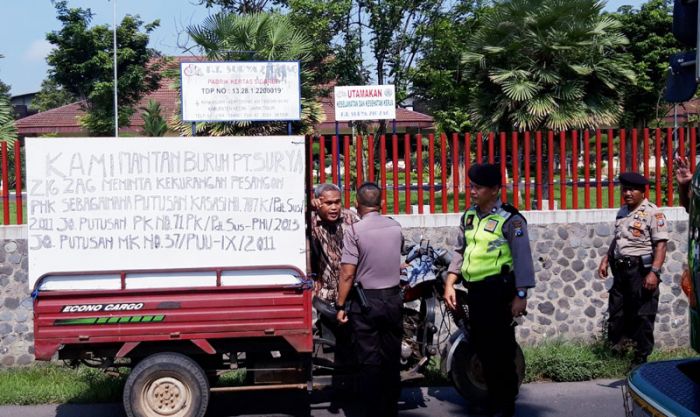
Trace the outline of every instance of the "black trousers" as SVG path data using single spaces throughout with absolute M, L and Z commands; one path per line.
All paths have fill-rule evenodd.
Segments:
M 485 381 L 488 388 L 487 406 L 494 410 L 504 410 L 512 411 L 518 391 L 518 378 L 515 365 L 515 357 L 517 346 L 514 329 L 512 322 L 511 304 L 515 294 L 515 288 L 512 277 L 506 275 L 490 277 L 475 283 L 467 283 L 468 291 L 467 302 L 469 310 L 469 323 L 471 331 L 471 340 L 477 355 L 482 362 Z
M 335 342 L 334 353 L 334 364 L 336 368 L 336 372 L 342 374 L 352 372 L 356 362 L 355 355 L 352 344 L 352 332 L 350 327 L 345 325 L 340 325 L 337 320 L 335 308 L 327 302 L 321 299 L 314 297 L 313 304 L 317 309 L 322 331 L 322 338 Z
M 634 341 L 636 345 L 635 350 L 636 360 L 645 361 L 648 355 L 652 352 L 654 345 L 654 324 L 659 302 L 659 291 L 658 287 L 653 291 L 646 290 L 643 286 L 644 280 L 650 269 L 638 264 L 625 265 L 613 263 L 612 271 L 613 275 L 613 285 L 609 292 L 609 300 L 608 339 L 610 343 L 617 344 L 625 337 Z
M 379 291 L 365 290 L 368 299 L 369 311 L 363 311 L 357 301 L 353 301 L 349 308 L 349 318 L 354 337 L 360 376 L 360 394 L 362 401 L 364 415 L 370 417 L 394 417 L 398 415 L 398 400 L 401 392 L 400 381 L 400 352 L 403 329 L 402 322 L 402 309 L 403 301 L 397 287 L 394 291 Z

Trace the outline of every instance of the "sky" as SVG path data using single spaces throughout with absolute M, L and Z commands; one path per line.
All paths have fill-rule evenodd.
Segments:
M 45 60 L 52 46 L 46 41 L 45 36 L 49 32 L 58 30 L 62 27 L 56 17 L 56 12 L 50 0 L 0 0 L 0 14 L 2 21 L 0 28 L 0 55 L 4 56 L 0 61 L 0 80 L 11 86 L 11 95 L 19 95 L 38 91 L 42 82 L 46 77 L 48 66 Z M 94 14 L 92 25 L 103 24 L 112 25 L 114 2 L 116 2 L 118 25 L 125 14 L 138 15 L 146 23 L 160 18 L 160 26 L 151 33 L 149 46 L 160 51 L 166 55 L 185 55 L 182 45 L 186 45 L 189 40 L 183 33 L 187 26 L 200 24 L 208 15 L 216 10 L 197 5 L 198 0 L 68 0 L 68 7 L 90 8 Z M 609 0 L 605 10 L 614 11 L 622 5 L 628 4 L 638 8 L 643 0 Z

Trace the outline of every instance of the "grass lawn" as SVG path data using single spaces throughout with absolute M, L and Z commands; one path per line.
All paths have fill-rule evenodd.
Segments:
M 22 201 L 22 217 L 21 221 L 17 222 L 17 208 L 15 200 L 9 200 L 9 219 L 7 223 L 11 225 L 22 224 L 26 223 L 27 216 L 27 212 L 26 201 Z M 4 209 L 0 215 L 1 220 L 4 222 L 1 224 L 5 224 L 5 220 Z
M 125 380 L 124 376 L 112 376 L 94 368 L 81 367 L 76 369 L 50 364 L 51 365 L 43 364 L 25 368 L 8 369 L 0 371 L 0 404 L 5 405 L 11 404 L 20 405 L 55 403 L 91 403 L 120 401 L 122 388 Z
M 633 355 L 631 351 L 622 356 L 614 355 L 604 343 L 581 344 L 566 342 L 550 342 L 537 346 L 523 348 L 527 364 L 525 382 L 542 381 L 567 382 L 580 381 L 602 378 L 622 378 L 629 372 Z M 649 356 L 649 361 L 656 361 L 694 357 L 698 355 L 691 348 L 681 348 L 672 350 L 656 350 Z
M 106 374 L 99 370 L 85 367 L 73 368 L 64 367 L 54 364 L 38 364 L 30 367 L 0 370 L 0 405 L 20 405 L 58 403 L 86 403 L 119 402 L 127 372 L 121 372 L 117 375 Z M 629 372 L 631 355 L 620 357 L 612 355 L 602 343 L 582 344 L 554 341 L 524 349 L 527 364 L 526 378 L 525 382 L 542 381 L 581 381 L 599 378 L 622 378 Z M 414 386 L 443 386 L 450 385 L 450 381 L 440 373 L 438 363 L 435 359 L 429 368 L 425 379 L 410 382 Z M 656 351 L 650 356 L 650 361 L 686 358 L 697 356 L 694 351 L 687 349 Z M 245 375 L 239 371 L 231 371 L 222 376 L 217 386 L 241 385 Z
M 398 206 L 398 214 L 406 214 L 406 192 L 405 187 L 401 187 L 395 197 L 394 188 L 388 186 L 386 193 L 387 214 L 397 214 L 394 208 Z M 447 192 L 445 211 L 443 205 L 442 191 L 435 190 L 435 213 L 454 213 L 454 201 L 455 195 L 450 188 Z M 585 208 L 585 190 L 582 186 L 577 188 L 578 201 L 577 208 L 581 209 Z M 573 208 L 573 190 L 570 186 L 565 190 L 566 206 L 567 210 Z M 554 199 L 557 210 L 562 208 L 560 187 L 556 184 L 553 188 L 554 192 Z M 612 208 L 620 208 L 620 192 L 618 186 L 613 191 Z M 465 193 L 461 192 L 457 195 L 458 203 L 458 212 L 464 211 L 466 206 Z M 519 189 L 518 209 L 525 211 L 526 207 L 524 190 Z M 601 194 L 601 208 L 609 208 L 608 191 L 606 187 Z M 418 206 L 419 202 L 418 190 L 412 189 L 410 193 L 410 205 Z M 590 193 L 590 208 L 597 208 L 597 197 L 595 188 L 591 188 Z M 531 192 L 531 205 L 530 210 L 537 210 L 536 199 L 536 191 L 533 185 Z M 426 189 L 423 192 L 422 205 L 430 206 L 430 191 Z M 512 188 L 506 191 L 508 203 L 514 204 Z M 353 206 L 355 199 L 355 192 L 350 191 L 350 206 Z M 548 202 L 543 202 L 542 210 L 548 210 Z M 423 213 L 427 214 L 431 211 L 425 206 Z M 543 192 L 543 200 L 547 199 L 548 195 Z M 653 202 L 655 197 L 653 193 L 651 197 Z

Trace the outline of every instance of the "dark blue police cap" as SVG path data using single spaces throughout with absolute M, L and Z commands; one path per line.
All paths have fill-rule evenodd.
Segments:
M 619 174 L 619 179 L 622 186 L 625 186 L 639 188 L 643 188 L 650 183 L 644 176 L 638 173 L 634 172 L 627 172 Z
M 475 164 L 470 167 L 468 174 L 470 181 L 476 184 L 487 187 L 500 186 L 502 178 L 499 166 L 494 164 L 484 163 L 479 164 Z

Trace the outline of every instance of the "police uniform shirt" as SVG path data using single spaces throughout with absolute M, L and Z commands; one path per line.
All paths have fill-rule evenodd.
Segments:
M 640 256 L 652 254 L 652 245 L 660 241 L 665 241 L 669 240 L 667 220 L 662 212 L 645 198 L 636 209 L 630 211 L 627 205 L 623 205 L 617 213 L 615 225 L 615 246 L 614 255 L 616 258 L 622 256 Z
M 515 282 L 516 288 L 531 288 L 535 286 L 534 269 L 526 222 L 523 216 L 518 213 L 511 215 L 503 226 L 503 233 L 507 241 L 510 248 L 513 261 L 513 270 L 515 277 Z M 448 271 L 462 277 L 461 269 L 463 264 L 463 256 L 466 248 L 464 215 L 462 215 L 460 220 L 459 233 L 455 248 L 456 254 L 451 261 Z M 498 201 L 496 206 L 492 210 L 493 213 L 502 207 L 502 202 Z M 477 207 L 475 207 L 481 219 L 489 213 L 481 213 Z
M 376 212 L 371 212 L 364 215 L 360 221 L 347 228 L 344 237 L 342 258 L 341 263 L 357 265 L 356 280 L 366 289 L 380 289 L 389 288 L 399 285 L 401 262 L 401 251 L 403 244 L 403 238 L 400 224 L 391 218 L 383 216 Z

